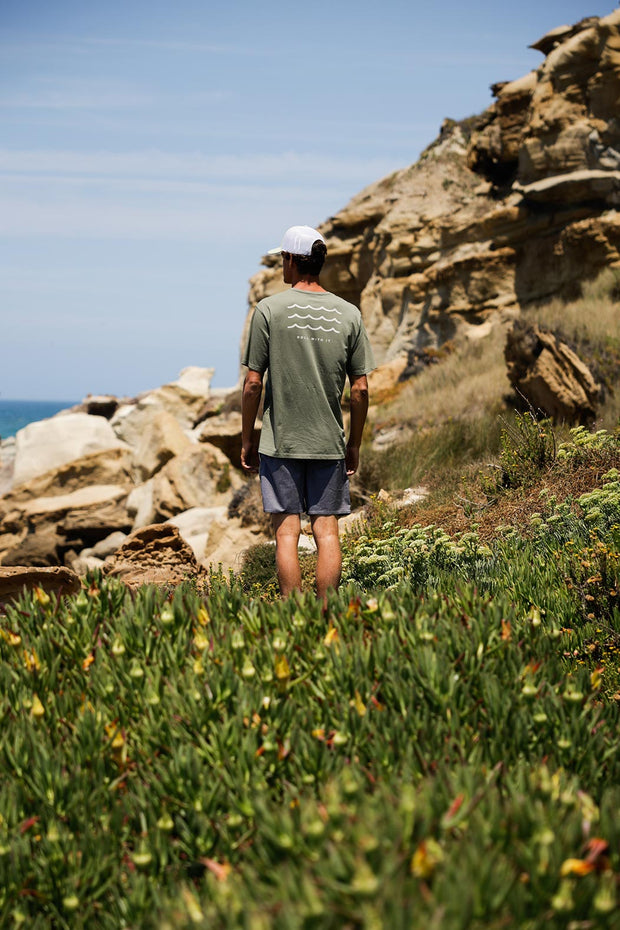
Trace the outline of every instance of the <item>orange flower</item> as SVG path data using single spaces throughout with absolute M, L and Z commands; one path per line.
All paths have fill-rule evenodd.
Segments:
M 574 858 L 570 858 L 563 862 L 560 870 L 560 874 L 563 878 L 569 875 L 585 876 L 595 870 L 595 865 L 591 862 L 584 860 Z

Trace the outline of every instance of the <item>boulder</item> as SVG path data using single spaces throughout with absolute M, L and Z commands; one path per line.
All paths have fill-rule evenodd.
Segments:
M 199 410 L 194 421 L 194 427 L 196 427 L 206 419 L 210 417 L 214 417 L 233 412 L 241 413 L 241 389 L 237 386 L 236 388 L 216 389 L 212 389 L 207 400 Z
M 209 443 L 221 450 L 235 468 L 239 468 L 242 442 L 242 420 L 241 413 L 232 412 L 207 418 L 193 431 L 192 436 L 202 443 Z M 260 435 L 261 423 L 257 421 L 254 432 L 254 438 L 257 442 Z
M 92 548 L 82 551 L 81 556 L 88 555 L 103 560 L 107 557 L 114 554 L 124 543 L 128 537 L 128 534 L 121 531 L 115 531 L 103 539 L 97 542 Z
M 156 521 L 164 521 L 186 510 L 196 507 L 210 507 L 227 505 L 232 491 L 244 481 L 231 467 L 227 458 L 220 450 L 209 444 L 192 445 L 181 454 L 170 460 L 154 477 L 152 489 L 152 506 Z
M 100 416 L 110 420 L 118 408 L 120 403 L 119 399 L 112 395 L 93 395 L 89 394 L 82 402 L 78 409 L 91 415 Z
M 155 514 L 153 494 L 154 482 L 154 478 L 149 480 L 134 488 L 130 493 L 127 499 L 126 506 L 128 514 L 132 521 L 132 531 L 155 522 Z
M 589 368 L 567 345 L 551 333 L 541 330 L 539 326 L 517 321 L 508 335 L 505 351 L 509 380 L 515 389 L 532 407 L 557 421 L 571 423 L 586 423 L 594 419 L 601 394 L 601 386 L 595 380 Z
M 237 572 L 241 569 L 245 550 L 258 543 L 269 541 L 267 536 L 259 532 L 256 527 L 250 528 L 241 526 L 240 519 L 229 519 L 214 520 L 210 527 L 207 544 L 203 558 L 202 564 L 216 570 L 220 568 L 225 573 L 231 570 Z
M 107 486 L 112 485 L 125 487 L 128 491 L 133 485 L 131 474 L 131 454 L 128 448 L 123 446 L 89 454 L 71 461 L 15 487 L 8 491 L 0 501 L 0 517 L 18 504 L 38 498 L 46 498 L 65 495 L 89 486 Z
M 89 454 L 122 447 L 121 443 L 106 419 L 100 416 L 90 416 L 85 413 L 70 413 L 32 423 L 17 433 L 13 482 L 16 487 L 36 477 L 60 468 L 70 462 L 80 459 Z
M 69 595 L 78 593 L 81 587 L 81 582 L 76 573 L 65 567 L 41 568 L 16 566 L 12 567 L 0 567 L 0 603 L 18 598 L 24 590 L 39 588 L 49 594 Z
M 9 492 L 13 484 L 13 478 L 15 455 L 15 437 L 11 436 L 4 440 L 0 441 L 0 497 Z
M 271 515 L 264 513 L 259 479 L 255 477 L 247 480 L 234 492 L 228 507 L 228 517 L 232 519 L 238 519 L 241 527 L 248 528 L 270 535 L 272 527 Z
M 403 376 L 408 366 L 408 357 L 400 355 L 378 367 L 368 376 L 369 394 L 374 404 L 382 403 L 392 399 L 405 382 Z
M 205 572 L 198 563 L 190 546 L 183 540 L 177 527 L 166 523 L 147 526 L 134 532 L 106 564 L 106 572 L 109 576 L 117 578 L 133 588 L 146 584 L 163 585 L 176 585 L 189 578 L 201 577 Z
M 3 550 L 0 550 L 0 566 L 15 566 L 48 567 L 61 565 L 63 560 L 60 554 L 61 548 L 64 541 L 54 523 L 25 527 L 23 531 L 12 536 L 8 534 L 2 534 Z
M 37 498 L 16 504 L 14 509 L 5 514 L 0 524 L 0 537 L 5 547 L 0 552 L 0 565 L 53 565 L 62 564 L 65 554 L 70 551 L 79 551 L 110 535 L 115 530 L 130 530 L 130 523 L 125 506 L 127 491 L 125 487 L 114 485 L 84 487 L 65 495 Z
M 197 560 L 201 562 L 204 556 L 208 540 L 210 526 L 215 521 L 220 521 L 226 517 L 227 509 L 224 505 L 219 507 L 194 507 L 169 519 L 167 522 L 177 527 L 182 537 L 192 549 Z
M 142 395 L 136 403 L 123 405 L 117 411 L 111 421 L 112 426 L 118 436 L 135 448 L 139 444 L 142 429 L 143 416 L 154 409 L 165 411 L 174 417 L 182 429 L 192 429 L 200 412 L 209 398 L 210 390 L 210 382 L 215 370 L 196 367 L 190 367 L 183 370 L 177 380 Z
M 143 426 L 140 439 L 135 449 L 134 458 L 134 466 L 137 480 L 144 481 L 151 477 L 157 472 L 171 459 L 183 453 L 191 443 L 174 416 L 168 411 L 154 408 L 148 420 Z
M 91 555 L 86 554 L 84 552 L 77 554 L 67 553 L 65 559 L 69 568 L 78 575 L 82 577 L 93 571 L 103 571 L 105 566 L 104 560 Z

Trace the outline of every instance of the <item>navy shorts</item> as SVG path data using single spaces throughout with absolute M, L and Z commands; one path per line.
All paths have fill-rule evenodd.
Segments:
M 344 459 L 338 460 L 317 460 L 277 458 L 261 454 L 259 471 L 264 512 L 275 514 L 283 513 L 317 515 L 342 515 L 349 514 L 351 509 L 350 502 L 349 483 Z

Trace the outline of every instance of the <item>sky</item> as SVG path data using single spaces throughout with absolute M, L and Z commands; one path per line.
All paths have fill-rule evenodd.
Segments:
M 91 392 L 131 396 L 175 379 L 186 365 L 215 368 L 213 386 L 232 387 L 239 377 L 239 346 L 247 308 L 248 282 L 267 250 L 279 244 L 284 230 L 295 223 L 317 225 L 338 211 L 365 186 L 413 162 L 437 134 L 444 118 L 462 119 L 492 104 L 490 84 L 519 77 L 542 63 L 542 54 L 527 47 L 550 29 L 592 15 L 607 16 L 618 4 L 607 0 L 522 0 L 518 3 L 400 0 L 315 0 L 307 5 L 236 0 L 102 0 L 0 0 L 0 398 L 78 401 Z

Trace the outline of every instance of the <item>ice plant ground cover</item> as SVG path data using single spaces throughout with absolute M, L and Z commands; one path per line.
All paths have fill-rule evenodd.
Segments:
M 347 543 L 348 583 L 323 613 L 310 594 L 275 603 L 248 597 L 239 581 L 214 576 L 204 592 L 189 582 L 171 593 L 147 587 L 134 594 L 95 575 L 77 597 L 59 602 L 38 591 L 0 615 L 0 926 L 38 928 L 374 928 L 619 928 L 620 836 L 620 479 L 612 464 L 619 437 L 575 433 L 563 450 L 568 458 L 611 454 L 598 488 L 572 501 L 545 497 L 527 527 L 503 527 L 492 542 L 481 543 L 475 530 L 454 540 L 436 527 L 383 526 Z

